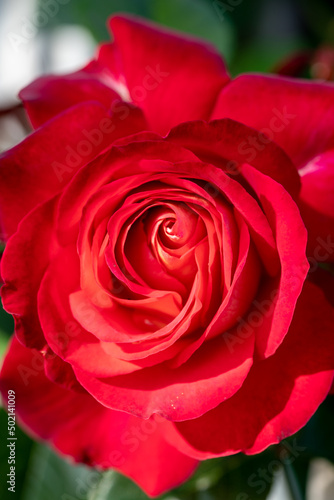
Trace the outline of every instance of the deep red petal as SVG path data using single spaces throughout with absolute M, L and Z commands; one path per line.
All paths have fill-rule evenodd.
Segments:
M 40 357 L 44 364 L 44 368 L 46 376 L 52 381 L 66 389 L 73 390 L 81 392 L 86 392 L 84 388 L 79 384 L 76 378 L 73 370 L 70 364 L 65 362 L 58 356 L 48 347 L 44 354 L 40 353 Z
M 283 185 L 288 192 L 294 197 L 299 193 L 300 187 L 299 177 L 293 164 L 287 155 L 273 142 L 269 139 L 263 137 L 261 142 L 257 131 L 236 121 L 229 119 L 220 119 L 207 123 L 200 121 L 182 124 L 172 129 L 166 140 L 186 147 L 195 153 L 201 160 L 223 168 L 228 173 L 235 177 L 243 163 L 248 163 Z M 247 142 L 257 141 L 257 147 L 249 148 Z
M 210 115 L 219 92 L 229 79 L 223 62 L 220 56 L 213 47 L 201 41 L 164 29 L 146 21 L 142 21 L 130 16 L 116 16 L 110 19 L 111 30 L 114 35 L 116 48 L 124 76 L 133 102 L 142 108 L 152 129 L 161 133 L 166 133 L 173 126 L 183 121 L 197 119 L 207 119 Z M 110 56 L 110 66 L 112 71 L 118 72 L 119 68 L 115 62 L 115 50 Z M 107 57 L 102 61 L 107 65 Z
M 241 122 L 262 132 L 275 142 L 281 146 L 294 162 L 298 168 L 303 166 L 312 158 L 333 146 L 334 136 L 333 132 L 334 124 L 333 102 L 334 98 L 334 85 L 330 83 L 318 82 L 273 76 L 253 74 L 255 75 L 241 75 L 223 89 L 218 99 L 211 119 L 231 118 Z M 258 139 L 257 144 L 248 143 L 247 148 L 255 153 L 262 143 Z
M 252 167 L 244 165 L 242 170 L 244 175 L 256 193 L 274 233 L 281 264 L 281 273 L 274 300 L 272 300 L 273 306 L 270 313 L 266 311 L 263 315 L 259 325 L 255 324 L 254 328 L 257 336 L 256 343 L 257 351 L 261 357 L 271 356 L 280 344 L 287 333 L 293 316 L 295 305 L 300 294 L 309 268 L 306 256 L 307 233 L 297 206 L 290 196 L 281 185 Z M 258 298 L 259 303 L 268 302 L 269 290 L 271 295 L 273 291 L 270 287 L 266 288 Z M 254 326 L 250 320 L 250 327 Z
M 302 216 L 308 231 L 309 236 L 308 243 L 308 255 L 312 258 L 321 262 L 327 262 L 334 261 L 334 159 L 334 149 L 313 159 L 302 169 L 299 172 L 301 176 L 302 186 L 299 199 L 299 204 Z
M 195 417 L 218 405 L 221 401 L 229 397 L 239 389 L 251 366 L 253 353 L 253 338 L 249 338 L 235 350 L 234 356 L 228 351 L 224 338 L 216 338 L 204 344 L 186 363 L 175 369 L 170 369 L 166 363 L 123 376 L 106 378 L 96 378 L 82 370 L 74 368 L 75 374 L 82 385 L 98 400 L 107 406 L 132 413 L 148 419 L 153 413 L 157 413 L 170 420 L 176 421 Z
M 0 217 L 1 225 L 8 237 L 15 231 L 20 220 L 39 203 L 45 201 L 60 192 L 81 167 L 89 163 L 115 140 L 126 135 L 141 130 L 144 122 L 140 111 L 124 104 L 125 108 L 122 114 L 113 113 L 112 117 L 102 105 L 91 103 L 84 103 L 66 111 L 29 136 L 18 145 L 0 156 L 0 180 L 1 184 L 0 197 Z
M 200 418 L 176 424 L 180 433 L 185 439 L 184 445 L 179 448 L 200 459 L 232 454 L 242 450 L 248 453 L 258 453 L 268 446 L 278 442 L 300 429 L 310 418 L 328 393 L 333 379 L 334 359 L 334 339 L 333 332 L 334 310 L 325 299 L 323 294 L 317 286 L 307 282 L 297 305 L 294 319 L 286 339 L 273 356 L 254 365 L 242 387 L 234 396 Z M 175 442 L 180 443 L 179 436 Z
M 5 283 L 1 290 L 1 294 L 4 308 L 15 317 L 15 331 L 18 338 L 25 346 L 42 349 L 46 342 L 40 324 L 37 312 L 37 295 L 40 284 L 53 252 L 57 250 L 58 245 L 53 235 L 53 221 L 57 198 L 53 198 L 48 202 L 38 207 L 26 217 L 19 225 L 19 229 L 10 239 L 6 247 L 2 260 L 2 276 Z
M 129 178 L 145 172 L 150 172 L 155 173 L 157 169 L 157 165 L 153 160 L 158 160 L 161 172 L 161 159 L 172 162 L 184 160 L 192 161 L 197 159 L 194 154 L 189 151 L 178 146 L 166 144 L 161 140 L 156 140 L 141 142 L 141 141 L 116 147 L 82 169 L 72 181 L 64 192 L 60 202 L 58 228 L 58 237 L 63 243 L 69 240 L 73 241 L 73 234 L 77 234 L 78 225 L 82 214 L 82 209 L 94 193 L 100 188 L 111 181 L 120 178 Z M 149 164 L 152 164 L 152 169 L 146 168 L 141 171 L 141 164 L 146 160 L 150 160 Z M 73 205 L 73 199 L 77 201 Z
M 44 374 L 43 365 L 35 365 L 36 351 L 23 348 L 14 337 L 4 362 L 1 373 L 0 390 L 6 402 L 9 390 L 15 390 L 16 413 L 19 420 L 28 433 L 51 442 L 56 449 L 77 461 L 104 468 L 114 467 L 133 479 L 150 495 L 156 496 L 178 485 L 187 479 L 194 470 L 197 464 L 196 460 L 190 458 L 179 452 L 165 440 L 166 429 L 172 425 L 161 418 L 157 420 L 145 421 L 123 412 L 118 412 L 105 408 L 87 394 L 70 391 L 50 381 Z
M 67 109 L 75 105 L 85 101 L 96 101 L 101 104 L 107 109 L 111 109 L 112 104 L 120 100 L 120 96 L 104 81 L 103 74 L 103 68 L 95 60 L 86 67 L 79 71 L 73 73 L 60 76 L 56 75 L 50 75 L 41 77 L 35 80 L 26 87 L 20 91 L 19 96 L 22 100 L 26 111 L 34 128 L 38 128 L 47 121 Z

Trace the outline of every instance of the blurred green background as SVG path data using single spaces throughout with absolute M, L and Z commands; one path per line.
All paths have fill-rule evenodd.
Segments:
M 199 36 L 213 43 L 227 61 L 232 75 L 248 71 L 270 72 L 279 69 L 281 73 L 307 77 L 333 78 L 334 59 L 328 53 L 334 45 L 334 2 L 323 0 L 228 0 L 224 1 L 204 0 L 112 0 L 106 1 L 70 0 L 61 4 L 55 15 L 49 16 L 47 24 L 38 27 L 38 34 L 45 42 L 52 32 L 60 27 L 78 25 L 86 29 L 94 43 L 109 39 L 105 20 L 114 12 L 131 12 L 179 30 Z M 260 455 L 249 457 L 241 455 L 204 462 L 193 478 L 180 488 L 164 496 L 165 500 L 235 500 L 266 499 L 270 495 L 270 500 L 289 500 L 289 485 L 295 489 L 296 500 L 326 500 L 333 499 L 334 475 L 327 489 L 327 497 L 310 498 L 307 483 L 310 466 L 314 468 L 314 460 L 325 459 L 329 470 L 334 459 L 334 433 L 333 429 L 334 399 L 332 395 L 327 399 L 304 429 L 286 442 L 293 446 L 296 441 L 304 450 L 284 472 L 286 489 L 281 494 L 270 488 L 274 471 L 270 464 L 276 461 L 280 448 L 273 446 Z M 34 442 L 18 429 L 16 478 L 17 490 L 15 495 L 7 490 L 6 475 L 8 471 L 7 450 L 3 444 L 0 448 L 0 499 L 6 500 L 14 497 L 23 500 L 141 500 L 147 498 L 132 482 L 112 471 L 102 474 L 84 467 L 73 466 L 53 453 L 43 444 Z M 0 348 L 2 356 L 13 329 L 12 318 L 0 310 Z M 260 470 L 265 470 L 268 474 L 263 491 L 259 493 L 250 478 Z M 7 417 L 4 410 L 0 408 L 0 422 L 1 442 L 6 441 Z M 17 129 L 3 145 L 3 149 L 26 133 L 25 123 L 21 122 L 22 130 Z M 8 51 L 8 32 L 3 30 L 0 34 L 3 49 Z M 2 99 L 0 108 L 7 109 L 12 105 L 12 95 Z M 1 12 L 9 8 L 9 0 L 1 0 L 0 5 L 0 29 L 1 25 Z M 8 125 L 1 127 L 0 119 L 0 151 L 2 139 L 8 132 Z M 40 1 L 36 8 L 44 12 L 47 2 Z M 42 57 L 41 71 L 50 69 Z M 17 22 L 20 23 L 20 11 L 17 11 Z
M 214 44 L 227 60 L 232 74 L 248 71 L 271 71 L 279 61 L 297 51 L 317 48 L 322 45 L 334 45 L 334 2 L 330 0 L 170 0 L 114 0 L 93 2 L 89 0 L 69 0 L 68 4 L 61 7 L 58 14 L 53 18 L 52 23 L 77 23 L 87 28 L 97 41 L 109 39 L 104 20 L 114 12 L 130 12 L 147 18 L 162 24 L 206 39 Z M 43 6 L 43 0 L 39 2 Z

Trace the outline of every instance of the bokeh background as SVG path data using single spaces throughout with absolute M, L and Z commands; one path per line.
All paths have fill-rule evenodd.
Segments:
M 0 152 L 19 142 L 30 130 L 17 96 L 18 90 L 43 73 L 64 73 L 78 69 L 92 57 L 98 42 L 110 39 L 105 21 L 113 12 L 128 12 L 139 15 L 165 25 L 203 38 L 214 44 L 226 60 L 233 76 L 243 72 L 274 72 L 291 76 L 334 81 L 334 2 L 329 0 L 57 0 L 0 0 Z M 242 455 L 208 461 L 202 464 L 194 477 L 180 488 L 164 496 L 165 500 L 334 500 L 334 397 L 330 395 L 304 429 L 278 446 L 271 447 L 260 455 L 249 457 Z M 103 474 L 82 466 L 75 466 L 56 455 L 45 445 L 33 441 L 17 428 L 16 494 L 7 491 L 8 451 L 5 444 L 7 429 L 7 414 L 0 407 L 0 498 L 26 500 L 143 500 L 147 498 L 132 482 L 111 470 Z M 0 308 L 0 357 L 4 353 L 13 328 L 12 318 Z M 282 451 L 290 457 L 289 464 L 283 464 L 280 458 Z M 0 252 L 4 249 L 0 242 Z

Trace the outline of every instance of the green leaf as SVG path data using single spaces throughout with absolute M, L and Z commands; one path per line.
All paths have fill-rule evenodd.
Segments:
M 15 493 L 8 491 L 9 484 L 7 482 L 10 469 L 10 464 L 8 463 L 9 455 L 9 449 L 7 446 L 7 441 L 8 433 L 7 429 L 8 423 L 8 416 L 4 409 L 0 409 L 0 440 L 1 444 L 0 449 L 0 469 L 1 473 L 0 490 L 0 498 L 3 500 L 8 500 L 19 499 L 21 494 L 26 475 L 26 470 L 33 443 L 31 439 L 27 436 L 17 427 L 15 433 L 16 440 L 15 449 L 15 470 L 15 480 L 16 484 Z
M 256 495 L 257 500 L 265 500 L 271 486 L 273 474 L 270 466 L 275 460 L 274 447 L 261 454 L 249 457 L 241 454 L 230 457 L 208 460 L 202 463 L 196 473 L 186 482 L 178 488 L 158 498 L 162 500 L 234 500 L 244 498 L 252 498 Z M 89 491 L 87 500 L 148 500 L 148 496 L 132 481 L 126 477 L 111 470 L 103 473 L 97 486 Z M 265 480 L 261 475 L 261 470 L 265 472 Z
M 98 485 L 89 492 L 87 500 L 115 500 L 113 499 L 122 500 L 147 500 L 149 497 L 131 480 L 113 470 L 109 470 L 102 475 Z
M 0 360 L 1 360 L 5 353 L 7 349 L 9 339 L 8 335 L 5 332 L 4 333 L 0 327 Z
M 0 300 L 0 332 L 4 334 L 8 337 L 13 333 L 14 329 L 14 322 L 13 317 L 4 310 Z
M 14 322 L 13 317 L 4 310 L 0 300 L 0 360 L 5 353 L 10 337 L 14 330 Z
M 257 500 L 265 500 L 268 494 L 272 481 L 273 474 L 271 468 L 268 468 L 273 460 L 273 450 L 269 449 L 260 455 L 248 456 L 241 454 L 225 458 L 208 461 L 207 465 L 212 465 L 217 469 L 216 474 L 220 473 L 219 479 L 212 484 L 206 489 L 204 489 L 206 483 L 202 480 L 207 476 L 202 476 L 202 478 L 197 480 L 197 488 L 201 487 L 202 492 L 210 495 L 212 499 L 217 500 L 223 499 L 226 500 L 236 500 L 248 498 L 257 498 Z M 261 476 L 261 470 L 265 471 L 264 477 Z M 200 496 L 197 500 L 203 500 Z
M 71 465 L 69 462 L 53 452 L 50 448 L 41 444 L 35 444 L 31 456 L 28 467 L 27 474 L 22 497 L 22 500 L 87 500 L 88 493 L 99 482 L 101 474 L 95 470 L 81 465 Z

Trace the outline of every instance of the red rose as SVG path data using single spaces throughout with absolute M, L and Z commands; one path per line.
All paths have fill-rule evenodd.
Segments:
M 110 22 L 116 41 L 101 46 L 96 59 L 79 72 L 63 77 L 42 77 L 20 93 L 35 131 L 16 147 L 1 156 L 1 220 L 4 233 L 10 235 L 2 262 L 4 307 L 15 317 L 16 332 L 1 372 L 1 389 L 5 398 L 9 389 L 16 391 L 16 410 L 23 425 L 33 434 L 50 441 L 55 448 L 79 461 L 104 468 L 115 467 L 134 479 L 151 495 L 157 495 L 187 479 L 199 460 L 243 451 L 252 455 L 285 438 L 305 424 L 329 392 L 333 376 L 333 310 L 321 288 L 321 279 L 314 285 L 307 277 L 309 266 L 306 256 L 307 232 L 312 275 L 317 276 L 316 261 L 333 259 L 333 165 L 334 85 L 258 75 L 243 75 L 231 82 L 219 55 L 208 45 L 167 32 L 130 18 L 116 17 Z

